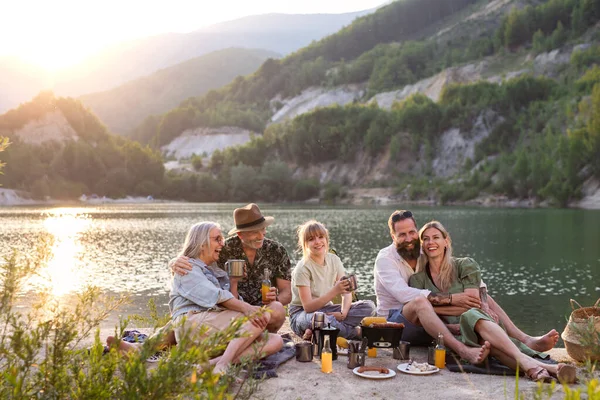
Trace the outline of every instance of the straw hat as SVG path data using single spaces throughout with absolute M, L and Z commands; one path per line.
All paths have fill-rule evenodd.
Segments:
M 236 227 L 228 232 L 229 236 L 238 232 L 242 232 L 258 230 L 265 228 L 273 223 L 274 218 L 270 216 L 264 217 L 256 204 L 252 203 L 240 208 L 236 208 L 233 213 L 234 222 Z

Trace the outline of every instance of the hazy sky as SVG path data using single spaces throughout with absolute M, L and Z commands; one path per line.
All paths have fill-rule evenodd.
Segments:
M 42 0 L 8 0 L 0 2 L 0 55 L 14 55 L 48 68 L 57 68 L 74 63 L 108 44 L 130 39 L 168 32 L 188 32 L 218 22 L 255 14 L 274 13 L 344 13 L 372 8 L 382 4 L 385 0 L 191 0 Z

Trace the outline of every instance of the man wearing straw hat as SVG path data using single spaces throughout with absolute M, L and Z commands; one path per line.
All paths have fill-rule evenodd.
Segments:
M 257 204 L 252 203 L 243 207 L 234 209 L 233 216 L 235 227 L 229 231 L 230 237 L 226 239 L 219 258 L 218 265 L 224 269 L 227 261 L 233 259 L 245 260 L 247 266 L 245 279 L 231 279 L 233 290 L 237 284 L 237 292 L 244 301 L 252 305 L 262 305 L 261 287 L 265 269 L 269 271 L 269 277 L 272 285 L 266 297 L 266 303 L 274 310 L 268 330 L 275 333 L 285 321 L 285 311 L 282 306 L 288 304 L 291 300 L 291 263 L 287 252 L 281 244 L 265 237 L 268 227 L 274 222 L 274 218 L 270 216 L 263 216 Z M 192 267 L 186 257 L 180 257 L 172 262 L 171 268 L 176 274 L 185 275 Z

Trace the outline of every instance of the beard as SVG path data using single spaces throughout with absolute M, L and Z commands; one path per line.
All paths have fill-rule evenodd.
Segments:
M 415 260 L 419 258 L 420 252 L 420 239 L 416 239 L 411 242 L 404 242 L 400 244 L 396 245 L 397 251 L 402 258 L 406 260 Z M 412 249 L 409 249 L 408 246 L 412 244 L 413 245 Z

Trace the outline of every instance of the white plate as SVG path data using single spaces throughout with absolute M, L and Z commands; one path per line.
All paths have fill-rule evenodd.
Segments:
M 358 376 L 370 379 L 385 379 L 390 378 L 395 376 L 396 374 L 394 370 L 390 369 L 388 374 L 382 374 L 375 371 L 367 371 L 363 373 L 358 372 L 358 371 L 360 367 L 357 367 L 353 369 L 353 373 Z
M 426 371 L 421 371 L 407 370 L 408 363 L 398 364 L 397 369 L 400 371 L 407 374 L 418 375 L 426 375 L 433 374 L 439 372 L 439 368 L 438 367 L 430 366 L 434 368 L 433 369 Z

